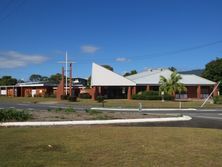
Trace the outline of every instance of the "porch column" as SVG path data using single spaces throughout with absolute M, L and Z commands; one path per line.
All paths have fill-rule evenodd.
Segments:
M 214 89 L 216 90 L 214 91 L 213 96 L 218 96 L 218 91 L 220 91 L 218 90 L 218 87 L 216 88 L 217 84 L 214 85 Z M 216 88 L 216 89 L 215 88 Z
M 150 91 L 150 86 L 148 85 L 147 84 L 146 91 Z
M 15 87 L 13 85 L 12 93 L 12 97 L 15 97 Z
M 98 94 L 101 95 L 102 93 L 102 89 L 100 85 L 98 88 Z
M 0 97 L 1 95 L 1 86 L 0 88 Z
M 97 94 L 97 88 L 98 87 L 94 86 L 92 88 L 92 100 L 96 100 Z
M 201 97 L 201 87 L 202 86 L 198 85 L 197 90 L 197 98 L 200 99 Z
M 20 94 L 22 98 L 23 96 L 23 87 L 21 87 L 21 94 Z
M 136 86 L 134 86 L 132 90 L 132 95 L 136 94 Z
M 128 100 L 132 99 L 132 91 L 130 85 L 128 88 L 127 96 Z

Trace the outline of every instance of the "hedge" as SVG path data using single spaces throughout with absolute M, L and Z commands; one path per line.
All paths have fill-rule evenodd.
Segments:
M 91 95 L 88 93 L 81 93 L 79 96 L 79 98 L 86 99 L 91 99 Z
M 213 98 L 214 104 L 222 104 L 222 96 L 216 96 L 214 97 Z
M 23 110 L 23 111 L 16 110 L 16 109 L 11 108 L 9 109 L 0 109 L 0 121 L 14 121 L 12 120 L 21 121 L 25 121 L 32 117 L 33 116 L 29 113 Z
M 160 93 L 157 91 L 145 91 L 143 92 L 139 92 L 138 94 L 132 95 L 132 99 L 137 100 L 161 100 L 162 98 L 162 96 L 158 94 Z M 164 100 L 174 100 L 175 98 L 173 96 L 169 95 L 164 95 Z

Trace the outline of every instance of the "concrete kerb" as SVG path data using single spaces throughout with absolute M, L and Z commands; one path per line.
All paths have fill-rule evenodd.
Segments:
M 186 108 L 182 109 L 172 108 L 144 108 L 140 110 L 143 111 L 195 111 L 198 109 L 192 108 Z M 107 111 L 139 111 L 139 109 L 137 108 L 110 108 L 96 107 L 92 107 L 91 110 Z
M 192 119 L 190 116 L 186 116 L 184 115 L 180 117 L 156 118 L 151 118 L 133 119 L 124 119 L 106 120 L 92 120 L 74 121 L 58 121 L 32 122 L 8 122 L 0 123 L 0 126 L 3 127 L 24 126 L 53 126 L 76 125 L 98 125 L 117 124 L 121 124 L 140 123 L 144 123 L 163 122 L 169 122 L 174 121 L 172 122 L 179 121 L 188 121 Z

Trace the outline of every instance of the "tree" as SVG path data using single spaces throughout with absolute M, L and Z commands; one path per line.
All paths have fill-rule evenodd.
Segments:
M 124 77 L 132 75 L 137 74 L 137 71 L 135 70 L 131 70 L 131 72 L 127 72 L 123 75 Z
M 183 86 L 185 85 L 179 82 L 182 78 L 175 70 L 171 75 L 169 79 L 165 78 L 164 76 L 160 76 L 160 82 L 159 80 L 160 86 L 160 91 L 163 91 L 168 94 L 171 95 L 175 96 L 176 92 L 179 92 L 180 93 L 187 90 L 185 86 Z
M 113 67 L 112 67 L 109 65 L 102 65 L 103 67 L 111 71 L 114 71 Z
M 178 71 L 177 70 L 176 68 L 172 66 L 173 67 L 169 67 L 168 69 L 174 72 L 174 71 Z
M 49 81 L 49 78 L 46 76 L 42 76 L 41 80 L 39 81 L 44 81 L 45 82 Z
M 87 87 L 89 88 L 91 85 L 91 75 L 90 75 L 87 80 Z
M 0 85 L 13 85 L 17 84 L 17 79 L 15 78 L 10 77 L 12 76 L 2 76 L 4 77 L 0 78 Z
M 29 80 L 33 82 L 37 82 L 42 80 L 42 76 L 38 74 L 32 74 L 29 78 Z
M 59 84 L 62 79 L 62 74 L 58 73 L 57 73 L 53 75 L 52 74 L 49 78 L 49 81 L 53 83 Z
M 216 82 L 221 81 L 222 81 L 222 58 L 215 58 L 217 59 L 210 62 L 205 65 L 205 69 L 202 75 L 203 77 Z

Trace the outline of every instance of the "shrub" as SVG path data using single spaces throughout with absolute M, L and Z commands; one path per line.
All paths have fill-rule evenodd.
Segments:
M 21 121 L 25 121 L 32 117 L 33 116 L 29 113 L 23 110 L 23 111 L 16 110 L 16 109 L 11 108 L 9 109 L 0 109 L 0 121 L 7 121 L 12 120 Z
M 45 94 L 44 97 L 47 98 L 55 98 L 57 96 L 54 94 Z
M 91 115 L 97 114 L 101 114 L 102 112 L 95 110 L 87 109 L 84 111 Z
M 74 108 L 70 107 L 69 107 L 65 109 L 65 112 L 76 112 Z
M 79 98 L 86 99 L 91 99 L 91 95 L 88 93 L 81 93 L 79 96 Z
M 56 110 L 54 111 L 58 112 L 62 111 L 62 108 L 56 108 Z
M 75 96 L 72 96 L 68 97 L 68 100 L 72 102 L 76 102 L 77 101 L 77 97 Z
M 68 100 L 68 97 L 70 96 L 66 95 L 61 95 L 61 99 L 64 100 Z
M 145 91 L 143 92 L 139 92 L 139 93 L 132 96 L 132 99 L 137 100 L 161 100 L 162 98 L 162 96 L 158 94 L 160 93 L 157 91 Z M 174 97 L 170 95 L 164 95 L 164 100 L 174 100 Z
M 213 100 L 214 104 L 222 104 L 222 96 L 217 96 L 213 97 Z
M 105 101 L 103 100 L 105 99 L 104 96 L 97 96 L 96 100 L 98 100 L 96 101 L 100 103 Z

